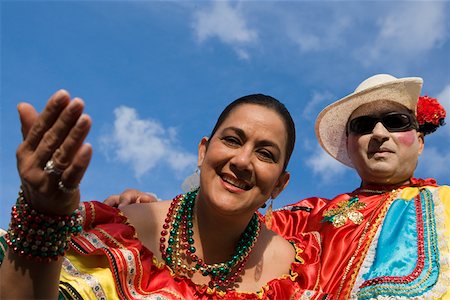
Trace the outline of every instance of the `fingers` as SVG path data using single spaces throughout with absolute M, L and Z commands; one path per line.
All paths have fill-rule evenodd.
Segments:
M 122 192 L 119 196 L 119 200 L 118 207 L 119 208 L 135 203 L 140 203 L 139 198 L 139 191 L 134 189 L 126 189 L 126 190 Z
M 117 195 L 111 195 L 102 202 L 105 204 L 114 207 L 118 207 L 119 203 L 120 203 L 119 198 L 121 196 Z
M 80 149 L 75 155 L 73 160 L 69 166 L 62 175 L 60 180 L 64 187 L 69 188 L 77 188 L 88 166 L 92 156 L 92 146 L 89 144 L 83 144 Z
M 155 202 L 159 201 L 156 195 L 156 194 L 144 192 L 140 192 L 139 196 L 138 194 L 138 199 L 140 203 L 148 203 Z
M 133 189 L 127 189 L 121 195 L 120 194 L 118 207 L 120 208 L 127 205 L 135 203 L 148 203 L 155 202 L 157 201 L 156 197 L 150 194 Z
M 90 129 L 91 125 L 91 118 L 87 115 L 82 115 L 77 122 L 58 149 L 53 153 L 52 160 L 54 161 L 55 165 L 62 169 L 66 169 L 71 163 L 74 157 L 80 148 L 88 133 Z
M 110 206 L 119 208 L 135 203 L 146 203 L 157 202 L 158 200 L 155 194 L 142 192 L 138 190 L 132 189 L 127 189 L 119 195 L 111 195 L 102 202 Z
M 38 114 L 36 110 L 35 110 L 33 106 L 27 103 L 20 103 L 17 107 L 21 124 L 21 130 L 23 139 L 24 141 L 26 137 L 32 126 L 38 118 Z
M 63 142 L 65 143 L 70 139 L 74 140 L 70 143 L 68 143 L 69 146 L 80 145 L 89 131 L 90 125 L 90 120 L 85 115 L 82 119 L 81 117 L 84 107 L 84 103 L 81 99 L 75 98 L 59 115 L 53 126 L 46 131 L 35 151 L 36 158 L 40 161 L 41 165 L 44 165 Z M 63 165 L 62 164 L 58 166 L 62 168 L 67 167 L 67 164 Z M 75 152 L 79 149 L 73 149 L 72 153 Z M 67 162 L 59 162 L 63 164 Z M 68 149 L 66 145 L 66 150 Z
M 68 93 L 64 90 L 60 90 L 53 95 L 49 100 L 44 110 L 35 121 L 32 126 L 27 135 L 24 141 L 24 146 L 32 151 L 39 145 L 43 136 L 49 128 L 51 128 L 59 116 L 62 111 L 66 108 L 70 101 L 70 97 Z M 27 117 L 24 119 L 28 122 L 22 124 L 23 127 L 27 127 L 29 125 Z

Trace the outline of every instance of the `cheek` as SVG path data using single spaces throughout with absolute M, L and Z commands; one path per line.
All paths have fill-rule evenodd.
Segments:
M 416 134 L 412 131 L 409 131 L 405 132 L 400 132 L 396 134 L 397 136 L 398 141 L 402 144 L 406 146 L 410 146 L 413 145 L 417 138 Z
M 227 158 L 228 158 L 227 154 L 230 154 L 225 151 L 224 151 L 222 147 L 216 147 L 216 145 L 210 145 L 206 151 L 202 161 L 202 168 L 215 168 L 219 165 L 222 165 Z
M 276 185 L 281 174 L 282 168 L 280 167 L 270 167 L 265 164 L 261 164 L 261 166 L 258 166 L 255 170 L 255 176 L 256 176 L 261 189 L 265 192 L 263 193 L 271 192 L 272 190 Z
M 363 137 L 358 137 L 351 135 L 348 137 L 347 144 L 347 148 L 348 154 L 350 157 L 354 157 L 358 153 L 360 149 L 364 149 L 363 145 L 364 143 Z

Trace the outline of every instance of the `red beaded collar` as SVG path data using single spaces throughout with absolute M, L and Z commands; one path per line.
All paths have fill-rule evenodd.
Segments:
M 352 194 L 368 193 L 379 194 L 390 192 L 395 189 L 399 189 L 407 187 L 411 187 L 432 186 L 437 186 L 437 184 L 436 180 L 432 178 L 422 179 L 414 178 L 410 178 L 409 182 L 408 184 L 400 185 L 370 185 L 366 186 L 363 188 L 361 187 L 353 191 Z

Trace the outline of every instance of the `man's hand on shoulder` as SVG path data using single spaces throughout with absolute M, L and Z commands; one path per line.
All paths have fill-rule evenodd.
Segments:
M 120 194 L 111 195 L 102 202 L 110 206 L 120 208 L 131 204 L 138 203 L 147 203 L 156 202 L 159 200 L 155 194 L 151 193 L 144 192 L 134 189 L 127 189 Z

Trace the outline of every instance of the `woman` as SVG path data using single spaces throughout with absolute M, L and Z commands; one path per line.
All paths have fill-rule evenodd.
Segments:
M 274 98 L 260 94 L 245 96 L 231 103 L 222 113 L 209 138 L 203 138 L 198 145 L 198 164 L 200 172 L 200 189 L 176 197 L 171 201 L 127 206 L 121 211 L 96 202 L 85 203 L 81 208 L 84 231 L 75 236 L 80 214 L 72 211 L 79 205 L 79 192 L 77 187 L 88 165 L 91 154 L 91 146 L 82 143 L 90 127 L 90 118 L 82 114 L 83 102 L 77 98 L 72 101 L 66 91 L 60 91 L 53 96 L 17 151 L 19 173 L 22 180 L 22 190 L 15 208 L 7 238 L 10 247 L 1 268 L 1 284 L 2 297 L 56 297 L 59 284 L 59 296 L 73 298 L 109 298 L 196 299 L 225 298 L 231 299 L 323 297 L 322 292 L 305 289 L 316 289 L 318 269 L 316 255 L 320 249 L 313 234 L 302 236 L 289 242 L 262 226 L 256 212 L 269 198 L 276 198 L 289 182 L 289 175 L 286 168 L 295 143 L 295 128 L 289 113 L 284 106 Z M 33 108 L 21 106 L 19 110 L 26 126 L 27 115 Z M 14 282 L 21 281 L 20 289 L 12 288 Z M 70 248 L 63 258 L 66 242 Z
M 298 237 L 309 231 L 319 232 L 322 240 L 320 284 L 321 288 L 333 295 L 333 299 L 450 299 L 450 186 L 440 185 L 433 178 L 421 179 L 414 178 L 414 172 L 424 148 L 426 136 L 445 124 L 446 111 L 436 99 L 420 95 L 423 80 L 417 77 L 397 78 L 387 74 L 378 74 L 363 81 L 353 93 L 327 106 L 318 116 L 316 122 L 316 133 L 319 143 L 330 156 L 357 172 L 361 180 L 361 185 L 353 191 L 340 194 L 331 199 L 311 197 L 275 211 L 271 219 L 272 229 L 286 238 Z M 106 201 L 111 204 L 150 200 L 148 196 L 137 191 L 128 190 L 119 197 L 113 196 Z

